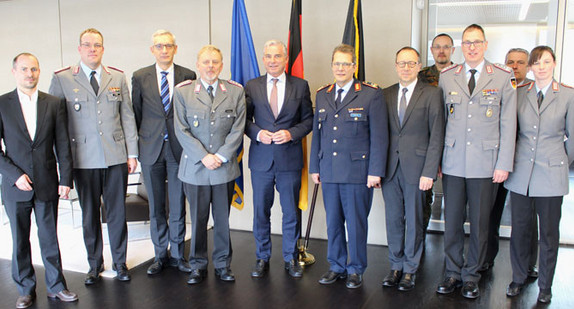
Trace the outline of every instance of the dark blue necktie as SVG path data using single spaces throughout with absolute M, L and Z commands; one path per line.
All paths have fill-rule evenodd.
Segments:
M 167 75 L 169 72 L 162 71 L 161 74 L 162 74 L 161 81 L 161 88 L 160 95 L 162 100 L 164 111 L 167 114 L 169 110 L 170 106 L 170 101 L 169 84 L 167 79 Z M 164 133 L 164 140 L 168 140 L 167 127 Z

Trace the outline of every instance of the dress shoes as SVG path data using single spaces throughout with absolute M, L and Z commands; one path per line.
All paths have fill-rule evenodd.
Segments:
M 16 303 L 16 308 L 22 309 L 23 308 L 27 308 L 31 306 L 33 304 L 34 300 L 34 296 L 30 295 L 22 295 L 24 296 L 19 296 Z
M 205 269 L 193 269 L 191 272 L 188 280 L 187 283 L 192 285 L 201 283 L 207 275 L 207 270 Z
M 288 262 L 285 262 L 285 270 L 287 270 L 290 276 L 294 278 L 301 278 L 303 275 L 303 267 L 295 260 L 293 259 Z
M 515 282 L 511 282 L 507 288 L 506 293 L 507 296 L 509 297 L 513 297 L 518 295 L 521 293 L 523 286 L 523 284 L 520 284 Z
M 349 274 L 346 281 L 346 287 L 350 289 L 354 289 L 359 288 L 362 286 L 362 274 Z
M 440 294 L 449 294 L 453 292 L 457 288 L 461 287 L 462 285 L 462 281 L 454 278 L 452 277 L 446 277 L 441 284 L 438 285 L 436 292 Z
M 91 267 L 86 275 L 85 280 L 85 285 L 92 285 L 96 283 L 100 278 L 100 273 L 103 272 L 104 268 L 103 265 L 100 265 L 97 269 Z
M 78 297 L 76 293 L 71 292 L 65 289 L 55 294 L 49 293 L 48 292 L 47 296 L 52 299 L 58 299 L 63 302 L 73 302 L 78 300 Z
M 131 280 L 131 276 L 129 274 L 128 269 L 125 263 L 120 263 L 118 264 L 114 264 L 113 266 L 113 270 L 116 271 L 117 274 L 115 278 L 116 280 L 124 282 L 129 281 Z
M 549 289 L 544 289 L 546 290 L 540 289 L 540 290 L 537 301 L 544 304 L 546 304 L 550 303 L 552 296 L 551 290 Z
M 171 267 L 178 268 L 179 271 L 187 273 L 191 273 L 192 269 L 188 261 L 183 258 L 179 259 L 174 258 L 170 258 L 169 262 L 169 266 Z
M 269 262 L 262 259 L 258 259 L 251 273 L 251 277 L 256 278 L 260 278 L 264 277 L 267 273 L 269 268 Z
M 538 278 L 539 274 L 538 275 L 538 270 L 536 266 L 529 266 L 528 273 L 527 271 L 527 276 L 531 278 Z
M 415 288 L 415 282 L 416 274 L 408 273 L 407 272 L 401 280 L 400 279 L 398 290 L 403 291 L 409 291 Z
M 339 273 L 329 270 L 329 271 L 322 275 L 318 282 L 321 284 L 326 285 L 331 284 L 338 280 L 339 279 L 344 279 L 348 276 L 347 275 L 346 273 Z
M 392 287 L 396 286 L 399 282 L 402 276 L 402 271 L 400 270 L 391 270 L 389 274 L 383 279 L 382 284 L 383 287 Z
M 223 281 L 228 282 L 233 282 L 235 281 L 235 277 L 230 268 L 229 267 L 225 267 L 223 268 L 219 268 L 215 269 L 215 273 L 218 278 Z
M 478 298 L 480 294 L 479 289 L 479 288 L 476 282 L 468 281 L 464 283 L 461 292 L 462 296 L 469 299 L 474 299 Z
M 159 273 L 163 270 L 164 266 L 162 262 L 158 260 L 157 260 L 148 267 L 147 272 L 148 275 L 155 275 Z
M 484 272 L 489 270 L 490 269 L 494 266 L 494 262 L 485 262 L 480 268 L 478 271 L 480 272 Z

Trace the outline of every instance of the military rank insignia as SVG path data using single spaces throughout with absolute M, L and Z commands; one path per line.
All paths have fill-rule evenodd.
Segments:
M 513 89 L 516 89 L 517 87 L 517 82 L 515 77 L 512 77 L 511 80 L 511 85 Z
M 108 90 L 109 93 L 115 97 L 115 96 L 119 96 L 121 91 L 121 88 L 119 87 L 109 87 Z

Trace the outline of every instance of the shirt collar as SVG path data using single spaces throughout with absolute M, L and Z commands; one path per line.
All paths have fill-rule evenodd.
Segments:
M 543 88 L 541 89 L 540 90 L 536 84 L 535 85 L 536 89 L 536 93 L 539 93 L 537 92 L 542 91 L 543 94 L 546 95 L 547 91 L 550 87 L 553 84 L 554 80 L 552 81 L 547 85 Z
M 20 102 L 26 101 L 37 102 L 38 96 L 38 90 L 37 88 L 31 96 L 29 96 L 23 92 L 19 89 L 17 89 L 17 92 Z
M 334 84 L 336 85 L 336 91 L 338 92 L 339 89 L 343 89 L 344 90 L 343 93 L 347 94 L 351 87 L 354 82 L 354 79 L 350 79 L 352 80 L 350 81 L 342 87 L 341 86 L 340 88 L 338 84 Z
M 273 77 L 272 75 L 268 74 L 266 74 L 267 78 L 267 83 L 271 83 L 272 79 L 276 78 L 278 79 L 278 83 L 284 83 L 286 79 L 286 75 L 284 71 L 282 74 L 277 77 Z
M 173 75 L 174 66 L 173 62 L 167 70 L 163 70 L 157 63 L 155 64 L 156 72 L 157 72 L 161 74 L 162 71 L 168 72 L 169 73 L 168 76 Z
M 399 88 L 400 86 L 399 92 L 401 92 L 403 88 L 407 88 L 408 89 L 407 93 L 413 93 L 415 87 L 418 80 L 418 78 L 415 79 L 415 80 L 405 87 L 406 86 L 402 86 L 399 82 Z
M 218 83 L 219 82 L 218 79 L 211 85 L 213 88 L 213 94 L 215 97 L 215 93 L 217 89 Z M 200 77 L 200 80 L 205 89 L 207 90 L 210 85 L 202 79 Z
M 483 58 L 482 62 L 477 65 L 474 69 L 477 71 L 475 74 L 477 73 L 479 74 L 481 73 L 483 69 L 485 64 L 485 60 Z M 474 68 L 472 68 L 465 62 L 465 71 L 466 73 L 470 73 L 470 70 Z
M 96 77 L 98 80 L 101 74 L 102 67 L 100 64 L 96 69 L 92 69 L 86 65 L 81 61 L 80 60 L 80 65 L 82 69 L 82 70 L 86 75 L 89 81 L 92 70 L 93 71 L 96 71 Z

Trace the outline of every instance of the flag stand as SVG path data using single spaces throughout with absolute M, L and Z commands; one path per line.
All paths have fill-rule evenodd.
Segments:
M 298 260 L 301 265 L 307 266 L 311 265 L 315 263 L 315 258 L 312 254 L 307 251 L 308 247 L 311 229 L 313 218 L 317 197 L 318 189 L 319 185 L 314 183 L 314 186 L 308 220 L 307 225 L 306 234 L 303 242 L 301 245 L 301 238 L 299 241 L 299 249 Z

